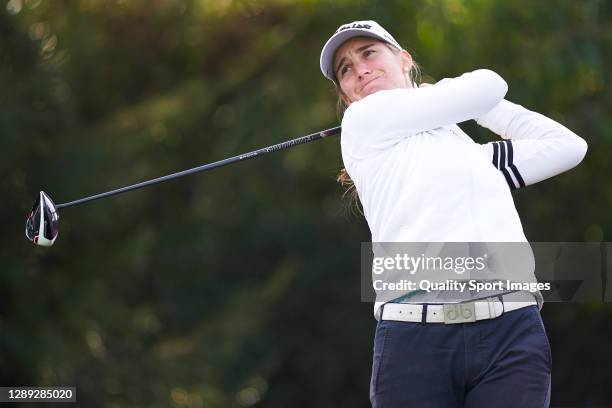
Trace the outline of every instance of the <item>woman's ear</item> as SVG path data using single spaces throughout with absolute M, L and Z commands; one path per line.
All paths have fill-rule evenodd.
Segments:
M 402 59 L 403 67 L 404 72 L 409 72 L 412 67 L 413 63 L 412 57 L 410 53 L 409 53 L 405 50 L 400 50 L 400 55 Z

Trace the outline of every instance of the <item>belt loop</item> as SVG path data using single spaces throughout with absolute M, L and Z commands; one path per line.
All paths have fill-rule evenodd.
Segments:
M 424 324 L 426 323 L 427 319 L 427 314 L 428 304 L 426 303 L 422 305 L 422 318 L 421 323 Z
M 380 321 L 384 320 L 383 319 L 384 309 L 384 305 L 385 307 L 386 303 L 383 303 L 380 307 Z
M 505 312 L 505 305 L 503 300 L 503 296 L 501 294 L 497 296 L 500 301 L 502 305 L 502 314 L 506 313 Z

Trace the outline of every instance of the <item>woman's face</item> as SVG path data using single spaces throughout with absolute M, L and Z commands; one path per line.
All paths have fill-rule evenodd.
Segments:
M 367 37 L 355 37 L 342 44 L 335 53 L 334 62 L 334 72 L 340 86 L 342 99 L 348 105 L 380 90 L 400 88 L 408 88 L 412 86 L 408 74 L 412 64 L 412 59 L 409 53 L 403 50 L 394 52 L 382 41 Z

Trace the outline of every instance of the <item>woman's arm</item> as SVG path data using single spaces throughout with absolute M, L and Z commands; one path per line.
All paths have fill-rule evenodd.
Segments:
M 342 139 L 347 143 L 354 144 L 361 152 L 364 148 L 375 150 L 384 149 L 395 144 L 399 140 L 427 130 L 476 118 L 488 112 L 499 103 L 507 92 L 507 84 L 499 75 L 490 70 L 481 69 L 450 79 L 446 79 L 432 86 L 414 89 L 397 89 L 380 91 L 350 105 L 345 113 L 342 123 Z
M 503 99 L 498 105 L 489 112 L 477 119 L 478 124 L 489 129 L 506 140 L 481 145 L 482 150 L 491 160 L 494 166 L 502 172 L 511 189 L 523 187 L 551 177 L 573 168 L 581 162 L 587 152 L 587 143 L 581 138 L 558 122 Z

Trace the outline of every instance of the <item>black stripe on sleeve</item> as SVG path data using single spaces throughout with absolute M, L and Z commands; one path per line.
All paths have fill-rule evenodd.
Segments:
M 507 166 L 506 159 L 506 145 L 502 142 L 498 142 L 500 149 L 500 163 L 499 168 L 502 169 L 506 167 Z
M 511 190 L 514 190 L 518 188 L 525 187 L 525 183 L 518 169 L 514 164 L 514 149 L 511 140 L 505 140 L 503 141 L 495 142 L 491 143 L 493 148 L 493 155 L 492 162 L 495 168 L 497 168 L 503 175 L 507 183 Z
M 500 169 L 506 180 L 506 181 L 510 188 L 512 190 L 516 189 L 516 187 L 507 169 L 506 164 L 506 146 L 503 142 L 499 142 L 500 148 Z
M 497 142 L 496 142 L 492 144 L 493 148 L 493 165 L 498 169 L 499 169 L 498 154 L 498 147 Z
M 511 170 L 513 174 L 518 182 L 520 187 L 525 187 L 525 183 L 517 168 L 516 167 L 513 162 L 513 151 L 512 142 L 509 140 L 505 141 L 508 151 L 508 166 Z
M 518 170 L 514 164 L 510 165 L 510 169 L 511 169 L 515 177 L 519 183 L 520 187 L 525 187 L 525 183 L 523 179 Z

